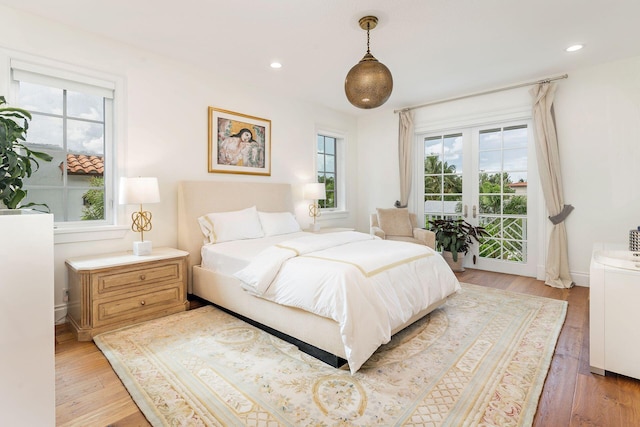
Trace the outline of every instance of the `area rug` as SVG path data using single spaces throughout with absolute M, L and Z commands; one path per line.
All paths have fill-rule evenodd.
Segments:
M 347 367 L 335 369 L 301 352 L 297 348 L 211 306 L 207 306 L 97 336 L 95 340 L 145 416 L 153 426 L 397 426 L 524 426 L 531 425 L 561 327 L 565 319 L 567 302 L 513 293 L 464 283 L 462 289 L 440 308 L 395 336 L 389 343 L 379 349 L 357 373 L 351 375 Z

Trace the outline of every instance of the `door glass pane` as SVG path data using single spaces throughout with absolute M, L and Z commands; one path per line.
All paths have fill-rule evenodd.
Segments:
M 425 226 L 428 227 L 428 221 L 445 216 L 459 216 L 462 212 L 463 152 L 462 133 L 428 137 L 423 140 L 424 147 L 424 176 Z
M 501 129 L 482 130 L 479 135 L 479 151 L 497 150 L 502 148 L 502 143 L 500 133 Z
M 439 157 L 442 153 L 443 150 L 442 145 L 442 140 L 440 136 L 435 138 L 425 138 L 425 156 L 434 156 Z
M 424 178 L 425 182 L 425 193 L 429 194 L 436 193 L 440 193 L 442 189 L 442 176 L 437 175 L 435 176 L 427 176 Z
M 424 209 L 425 213 L 439 213 L 443 212 L 443 197 L 440 195 L 425 195 L 425 200 Z
M 527 142 L 528 135 L 526 127 L 520 126 L 505 128 L 503 134 L 504 140 L 503 144 L 505 149 L 527 147 L 528 143 Z
M 527 142 L 528 134 L 526 125 L 505 128 L 481 131 L 479 135 L 478 171 L 479 191 L 479 224 L 485 228 L 491 237 L 484 240 L 479 249 L 480 257 L 522 263 L 527 262 L 527 175 L 528 153 Z
M 503 151 L 504 163 L 503 170 L 510 171 L 527 170 L 527 148 L 523 148 L 521 149 L 511 149 Z
M 443 174 L 442 178 L 443 182 L 443 193 L 451 193 L 462 194 L 462 174 Z
M 483 195 L 479 197 L 479 207 L 480 205 L 479 214 L 495 214 L 499 215 L 501 210 L 501 195 Z
M 462 213 L 462 195 L 450 196 L 446 195 L 448 196 L 444 196 L 444 213 L 450 215 L 454 214 L 458 214 L 458 215 Z
M 462 139 L 460 135 L 452 135 L 450 136 L 445 136 L 443 140 L 443 155 L 444 163 L 443 167 L 454 172 L 463 173 L 462 155 L 463 151 L 462 143 Z
M 478 166 L 481 171 L 489 171 L 487 172 L 500 171 L 502 168 L 502 152 L 495 150 L 493 151 L 487 151 L 479 153 L 479 162 Z

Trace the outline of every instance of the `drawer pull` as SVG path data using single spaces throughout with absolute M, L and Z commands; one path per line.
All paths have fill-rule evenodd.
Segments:
M 144 306 L 146 303 L 143 299 L 140 303 L 140 305 Z
M 146 278 L 147 277 L 143 274 L 141 275 L 140 276 L 140 280 L 145 280 Z

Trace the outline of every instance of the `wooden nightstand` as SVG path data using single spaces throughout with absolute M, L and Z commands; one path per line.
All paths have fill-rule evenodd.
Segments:
M 90 341 L 94 336 L 106 331 L 186 310 L 189 304 L 186 297 L 187 271 L 187 252 L 169 248 L 155 248 L 150 256 L 134 256 L 131 251 L 127 252 L 73 258 L 66 260 L 68 275 L 69 295 L 68 318 L 71 327 L 79 341 Z

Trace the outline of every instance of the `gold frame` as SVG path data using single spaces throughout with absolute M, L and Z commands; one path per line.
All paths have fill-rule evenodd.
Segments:
M 208 107 L 208 173 L 226 173 L 271 176 L 271 124 L 270 120 L 221 109 Z M 248 141 L 242 140 L 248 133 L 252 135 Z

